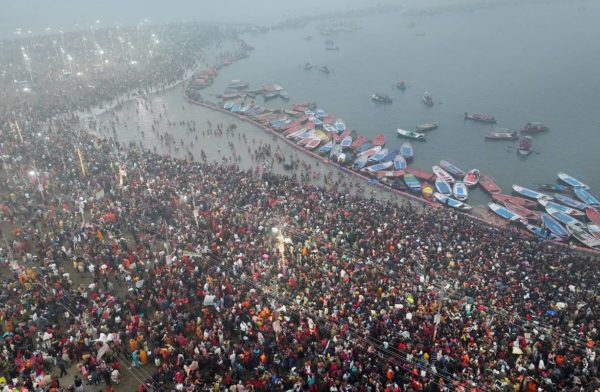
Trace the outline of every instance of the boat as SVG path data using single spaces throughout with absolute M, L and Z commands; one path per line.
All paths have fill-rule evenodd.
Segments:
M 544 230 L 544 229 L 538 226 L 528 224 L 524 226 L 526 227 L 526 229 L 533 234 L 542 239 L 549 240 L 561 240 L 561 238 L 552 233 L 552 232 Z
M 559 180 L 574 188 L 582 188 L 586 190 L 590 190 L 589 186 L 564 172 L 561 172 L 557 173 Z
M 224 103 L 223 108 L 223 109 L 227 110 L 231 110 L 231 109 L 235 103 L 235 101 L 228 101 Z
M 582 201 L 587 204 L 593 207 L 600 208 L 600 200 L 596 197 L 586 190 L 582 188 L 574 188 L 574 192 L 577 197 Z
M 334 125 L 335 129 L 339 132 L 343 132 L 346 128 L 346 126 L 342 119 L 337 119 L 334 123 Z
M 514 184 L 512 188 L 515 192 L 528 198 L 539 200 L 542 199 L 546 199 L 550 200 L 554 198 L 553 197 L 543 193 L 539 192 Z
M 324 66 L 319 67 L 319 70 L 324 73 L 327 74 L 329 74 L 331 72 L 328 67 L 324 65 Z
M 392 99 L 388 96 L 383 94 L 375 93 L 376 94 L 372 94 L 371 99 L 377 103 L 390 104 L 392 103 Z
M 412 167 L 406 167 L 405 171 L 414 175 L 419 179 L 423 181 L 430 182 L 434 182 L 436 178 L 436 176 L 432 173 L 418 168 Z
M 334 158 L 333 159 L 340 157 L 342 154 L 342 150 L 343 150 L 340 144 L 335 144 L 332 148 L 330 154 L 330 158 Z
M 368 160 L 368 156 L 359 156 L 354 162 L 352 166 L 354 168 L 358 169 L 362 169 L 366 164 Z
M 535 201 L 515 196 L 502 194 L 492 194 L 491 196 L 493 200 L 503 204 L 508 201 L 526 208 L 536 208 L 539 204 Z
M 594 224 L 600 226 L 600 212 L 594 208 L 590 207 L 586 208 L 585 213 L 588 219 Z
M 450 185 L 443 178 L 439 177 L 437 177 L 435 181 L 435 187 L 439 193 L 443 194 L 447 196 L 452 196 L 452 189 Z
M 312 138 L 306 145 L 306 149 L 312 150 L 313 149 L 320 145 L 322 141 L 322 139 L 318 138 Z
M 396 83 L 396 88 L 402 91 L 405 91 L 406 89 L 406 85 L 404 81 L 402 80 Z
M 385 135 L 381 134 L 379 135 L 378 135 L 370 142 L 375 146 L 383 146 L 385 143 Z
M 296 130 L 285 136 L 286 138 L 291 139 L 292 139 L 302 134 L 307 132 L 307 130 L 306 128 L 303 128 Z
M 542 228 L 548 229 L 550 232 L 558 237 L 562 240 L 566 240 L 570 235 L 568 231 L 555 219 L 550 215 L 546 213 L 542 213 L 541 216 L 542 224 Z
M 455 165 L 447 161 L 443 160 L 439 161 L 439 166 L 446 171 L 455 176 L 460 177 L 464 177 L 466 173 L 461 169 Z
M 399 154 L 394 158 L 393 162 L 394 164 L 394 168 L 397 170 L 402 170 L 406 169 L 407 165 L 405 158 L 401 155 Z
M 364 170 L 368 171 L 373 172 L 383 171 L 391 167 L 394 164 L 391 162 L 382 162 L 384 163 L 380 163 L 366 167 Z
M 351 145 L 353 140 L 351 136 L 345 136 L 347 137 L 343 138 L 340 144 L 341 144 L 342 148 L 349 148 Z
M 369 161 L 374 161 L 379 162 L 388 154 L 389 150 L 390 149 L 384 148 L 383 147 L 380 151 L 373 155 L 369 157 Z
M 279 92 L 272 92 L 264 94 L 264 100 L 266 101 L 271 100 L 275 98 L 279 97 Z
M 471 210 L 472 208 L 471 206 L 458 200 L 452 198 L 437 192 L 436 191 L 433 195 L 436 200 L 443 204 L 452 208 L 454 208 L 460 211 L 467 212 Z
M 424 141 L 426 137 L 425 138 L 425 134 L 412 131 L 405 130 L 400 128 L 396 130 L 399 136 L 408 138 L 418 140 Z
M 411 144 L 407 142 L 406 142 L 402 144 L 400 148 L 400 152 L 401 156 L 405 158 L 406 162 L 411 162 L 414 157 L 414 152 L 413 148 Z
M 316 138 L 314 135 L 310 135 L 305 137 L 296 143 L 300 146 L 304 146 L 308 145 L 309 142 L 317 140 L 320 144 L 320 139 Z
M 465 201 L 468 197 L 468 191 L 466 186 L 463 182 L 459 181 L 458 181 L 454 183 L 453 188 L 453 193 L 454 197 L 460 201 Z
M 384 177 L 397 178 L 404 177 L 402 176 L 406 173 L 402 170 L 384 170 L 380 171 L 374 172 L 375 176 L 379 177 L 380 178 Z
M 399 155 L 400 155 L 400 151 L 396 149 L 388 152 L 388 154 L 381 160 L 382 162 L 389 161 L 394 161 L 395 158 Z
M 308 63 L 305 63 L 304 68 L 304 70 L 311 70 L 313 66 L 310 62 L 306 62 Z
M 485 133 L 485 139 L 488 140 L 514 140 L 518 139 L 518 132 L 516 131 L 512 131 L 507 129 L 505 130 L 497 130 Z
M 582 202 L 561 194 L 556 193 L 552 196 L 559 202 L 570 207 L 581 210 L 585 210 L 590 207 L 589 206 L 588 204 Z
M 464 117 L 466 120 L 470 120 L 478 122 L 489 123 L 496 123 L 496 120 L 492 115 L 483 113 L 471 113 L 465 112 Z
M 434 165 L 433 167 L 432 165 L 432 171 L 437 177 L 441 177 L 443 179 L 449 184 L 454 184 L 455 180 L 450 174 L 439 166 L 438 165 Z
M 528 122 L 521 130 L 522 133 L 538 133 L 548 131 L 549 129 L 548 127 L 540 122 Z
M 538 221 L 539 219 L 539 213 L 534 212 L 527 208 L 509 201 L 506 201 L 502 203 L 506 208 L 520 215 L 529 220 L 533 220 Z
M 322 146 L 319 150 L 319 153 L 324 154 L 329 153 L 333 147 L 334 143 L 335 142 L 331 141 Z
M 560 211 L 552 208 L 546 208 L 546 212 L 554 218 L 560 222 L 566 225 L 570 225 L 584 227 L 583 223 L 575 218 Z
M 403 179 L 403 180 L 409 189 L 410 191 L 418 193 L 421 191 L 422 187 L 421 183 L 414 174 L 410 173 L 405 173 Z
M 588 232 L 595 237 L 595 238 L 600 239 L 600 225 L 592 224 L 588 224 L 587 227 Z
M 290 99 L 290 97 L 288 93 L 282 90 L 278 94 L 280 98 L 286 101 L 289 101 Z
M 539 199 L 538 202 L 546 209 L 551 208 L 553 209 L 574 217 L 582 217 L 586 215 L 583 211 L 562 205 L 546 199 Z
M 228 86 L 229 89 L 245 89 L 249 87 L 249 85 L 248 83 L 238 79 L 235 79 L 231 81 Z
M 369 139 L 365 136 L 364 136 L 361 135 L 356 138 L 353 141 L 350 146 L 350 147 L 354 149 L 357 148 L 363 144 Z
M 552 184 L 538 184 L 538 190 L 546 191 L 561 192 L 570 192 L 570 188 L 566 187 L 566 186 L 554 183 Z
M 596 238 L 595 236 L 591 234 L 579 225 L 575 225 L 567 224 L 566 227 L 567 230 L 571 235 L 574 238 L 584 245 L 591 248 L 600 248 L 600 239 Z
M 434 104 L 432 97 L 430 93 L 426 91 L 423 96 L 422 99 L 423 103 L 424 103 L 428 106 L 432 107 Z
M 495 213 L 501 217 L 508 220 L 512 222 L 517 222 L 527 224 L 527 220 L 523 217 L 501 205 L 493 202 L 489 202 L 488 207 Z
M 518 150 L 517 149 L 519 155 L 524 156 L 530 155 L 533 151 L 533 139 L 529 136 L 525 136 L 520 139 L 519 143 Z
M 370 157 L 370 156 L 375 154 L 381 150 L 383 148 L 380 146 L 375 146 L 359 153 L 358 156 L 365 156 Z
M 438 128 L 439 126 L 440 125 L 436 122 L 430 122 L 426 123 L 423 123 L 416 126 L 416 131 L 423 132 L 433 130 Z
M 472 169 L 468 171 L 464 177 L 463 181 L 466 186 L 468 187 L 472 187 L 478 184 L 480 176 L 480 173 L 478 169 Z
M 355 150 L 356 153 L 361 153 L 373 147 L 373 145 L 369 142 L 365 142 L 357 148 Z
M 480 174 L 479 183 L 479 184 L 483 189 L 485 191 L 489 194 L 496 194 L 501 192 L 501 189 L 492 178 L 484 174 Z

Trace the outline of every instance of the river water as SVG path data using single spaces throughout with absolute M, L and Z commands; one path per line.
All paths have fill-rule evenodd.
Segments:
M 600 106 L 600 78 L 598 72 L 600 61 L 600 2 L 582 1 L 515 5 L 462 12 L 452 12 L 421 16 L 409 16 L 397 13 L 352 19 L 361 29 L 325 37 L 319 34 L 318 27 L 327 21 L 316 21 L 304 27 L 246 36 L 247 42 L 255 48 L 250 57 L 223 69 L 210 89 L 205 90 L 205 99 L 216 100 L 210 95 L 222 92 L 231 79 L 244 79 L 255 89 L 266 83 L 279 83 L 291 96 L 291 102 L 316 101 L 319 107 L 343 119 L 350 128 L 371 137 L 381 133 L 386 134 L 388 147 L 399 147 L 403 141 L 395 136 L 395 128 L 410 129 L 424 121 L 438 121 L 441 128 L 429 132 L 425 143 L 415 142 L 415 166 L 429 169 L 441 159 L 450 160 L 466 170 L 475 167 L 496 179 L 506 194 L 513 183 L 535 188 L 538 183 L 554 182 L 557 171 L 566 171 L 591 186 L 593 191 L 600 192 L 600 120 L 597 113 Z M 550 127 L 550 132 L 534 136 L 534 153 L 525 159 L 518 157 L 513 142 L 489 142 L 484 140 L 485 132 L 501 127 L 518 129 L 530 121 L 542 121 Z M 499 122 L 495 126 L 463 121 L 464 111 L 492 113 Z M 390 95 L 394 100 L 392 105 L 378 105 L 369 100 L 374 91 Z M 306 72 L 302 66 L 307 62 L 327 66 L 334 71 L 327 75 L 315 69 Z M 420 101 L 425 90 L 434 96 L 435 105 L 430 109 Z M 340 51 L 325 51 L 325 39 L 333 39 Z M 409 87 L 403 92 L 393 88 L 394 83 L 403 78 Z M 472 193 L 474 204 L 487 201 L 482 192 Z M 270 101 L 269 106 L 286 106 L 283 101 Z M 172 93 L 158 99 L 171 99 Z

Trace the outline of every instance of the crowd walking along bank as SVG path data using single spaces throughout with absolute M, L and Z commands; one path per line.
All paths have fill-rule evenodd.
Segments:
M 93 117 L 79 115 L 124 94 L 143 103 L 143 91 L 180 77 L 196 63 L 199 48 L 187 46 L 201 38 L 195 25 L 171 25 L 160 35 L 159 55 L 137 65 L 144 68 L 134 75 L 106 68 L 100 77 L 112 80 L 106 89 L 90 89 L 32 72 L 36 96 L 3 95 L 0 111 L 1 186 L 0 381 L 2 391 L 324 391 L 378 391 L 597 390 L 600 386 L 598 375 L 598 261 L 594 256 L 528 235 L 514 227 L 493 227 L 453 210 L 383 202 L 320 187 L 285 176 L 239 169 L 238 164 L 178 159 L 100 136 L 104 130 Z M 386 134 L 369 141 L 348 130 L 345 123 L 306 103 L 291 111 L 268 114 L 252 101 L 235 102 L 257 125 L 262 121 L 286 140 L 303 141 L 303 148 L 369 178 L 421 192 L 425 172 L 410 168 L 413 147 L 406 143 L 396 150 L 386 146 Z M 585 184 L 562 172 L 555 197 L 515 186 L 522 197 L 501 194 L 491 179 L 475 169 L 464 172 L 451 162 L 441 161 L 429 178 L 447 206 L 464 204 L 471 186 L 484 186 L 508 213 L 512 204 L 533 212 L 538 204 L 547 208 L 541 233 L 563 226 L 574 238 L 585 236 L 584 214 L 591 222 L 600 223 L 597 202 Z M 227 127 L 227 132 L 242 140 L 244 130 Z M 217 31 L 209 30 L 211 39 L 223 40 Z M 52 49 L 40 42 L 31 49 Z

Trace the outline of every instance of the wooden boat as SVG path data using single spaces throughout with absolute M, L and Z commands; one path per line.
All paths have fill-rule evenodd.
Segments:
M 346 126 L 342 119 L 337 119 L 334 124 L 335 129 L 339 132 L 343 132 L 346 128 Z
M 520 223 L 527 224 L 527 220 L 523 217 L 503 206 L 497 203 L 491 202 L 487 205 L 492 211 L 501 217 L 512 222 L 516 222 Z
M 407 142 L 406 142 L 401 145 L 400 150 L 400 154 L 405 158 L 406 162 L 411 162 L 414 157 L 414 152 L 413 148 L 411 144 Z
M 517 149 L 519 155 L 524 156 L 530 155 L 533 151 L 533 140 L 530 136 L 525 136 L 520 139 L 519 143 L 518 150 Z
M 550 200 L 554 198 L 553 197 L 543 193 L 539 192 L 514 184 L 512 187 L 513 191 L 519 194 L 528 198 L 538 200 L 542 199 L 546 199 Z
M 549 130 L 549 128 L 540 122 L 528 122 L 521 130 L 522 133 L 537 133 L 544 132 Z
M 583 211 L 562 205 L 546 199 L 539 199 L 538 201 L 545 209 L 551 208 L 553 209 L 574 217 L 582 217 L 586 215 Z
M 483 190 L 490 194 L 494 194 L 502 192 L 501 191 L 500 187 L 498 186 L 492 178 L 484 174 L 480 174 L 479 181 L 480 186 L 484 189 Z
M 570 233 L 555 219 L 550 215 L 546 213 L 542 213 L 541 216 L 542 224 L 542 228 L 548 229 L 552 233 L 563 240 L 566 240 L 570 235 Z
M 400 155 L 400 151 L 397 149 L 387 152 L 389 153 L 381 160 L 382 162 L 389 161 L 394 161 L 395 158 L 399 155 Z
M 299 141 L 296 143 L 300 146 L 306 146 L 307 144 L 313 140 L 319 140 L 320 143 L 320 139 L 319 139 L 313 136 L 315 135 L 311 135 L 303 138 Z
M 433 130 L 438 128 L 439 126 L 440 125 L 436 122 L 428 122 L 430 123 L 425 123 L 417 125 L 416 127 L 416 131 L 423 132 Z
M 587 229 L 589 233 L 595 237 L 595 238 L 600 239 L 600 225 L 596 225 L 596 224 L 591 223 L 587 225 Z
M 571 216 L 564 213 L 558 210 L 556 210 L 552 208 L 546 208 L 547 213 L 560 222 L 566 225 L 568 225 L 584 227 L 584 224 L 580 221 Z
M 454 184 L 455 180 L 450 174 L 439 166 L 435 165 L 431 167 L 433 172 L 436 176 L 441 178 L 449 184 Z
M 427 106 L 432 107 L 434 104 L 432 97 L 430 93 L 426 91 L 423 96 L 422 98 L 423 104 L 424 102 Z
M 352 142 L 352 138 L 351 136 L 347 136 L 343 138 L 340 144 L 341 144 L 342 148 L 348 148 L 351 146 Z
M 285 137 L 289 139 L 293 139 L 307 132 L 307 129 L 305 128 L 301 128 L 299 129 L 298 129 L 285 136 Z
M 329 153 L 333 147 L 334 143 L 335 142 L 331 141 L 322 146 L 319 150 L 319 153 L 324 154 Z
M 585 211 L 587 218 L 594 224 L 600 226 L 600 212 L 594 208 L 591 207 L 587 207 Z
M 574 188 L 574 192 L 577 197 L 582 201 L 587 204 L 593 207 L 600 208 L 600 200 L 586 190 L 582 188 Z
M 310 150 L 314 149 L 322 143 L 322 139 L 318 138 L 313 138 L 306 144 L 306 148 Z
M 463 182 L 459 181 L 458 181 L 454 183 L 453 188 L 453 192 L 452 192 L 454 196 L 457 200 L 462 201 L 466 200 L 468 197 L 468 191 L 466 186 Z
M 414 174 L 410 173 L 405 173 L 403 177 L 403 180 L 409 189 L 411 191 L 417 193 L 421 192 L 422 187 L 421 183 Z
M 533 234 L 542 239 L 549 240 L 562 240 L 562 239 L 551 232 L 547 231 L 540 227 L 534 225 L 529 224 L 525 225 L 526 229 Z
M 388 154 L 389 150 L 389 149 L 386 148 L 382 148 L 380 151 L 375 154 L 374 154 L 369 157 L 369 161 L 372 161 L 379 162 Z
M 370 172 L 374 172 L 383 171 L 391 167 L 394 164 L 391 162 L 383 162 L 385 163 L 380 163 L 373 165 L 367 167 L 362 170 L 365 170 Z
M 383 148 L 380 146 L 374 146 L 364 151 L 359 153 L 358 156 L 365 156 L 370 157 L 370 156 L 375 154 L 381 150 Z
M 418 179 L 429 182 L 434 182 L 436 177 L 433 173 L 417 168 L 413 167 L 408 167 L 404 170 L 409 173 L 415 175 Z
M 264 94 L 264 100 L 266 101 L 271 100 L 275 98 L 279 97 L 279 93 L 277 92 L 270 92 L 272 93 L 268 93 Z
M 471 113 L 465 112 L 464 117 L 466 120 L 470 120 L 479 122 L 488 123 L 496 123 L 496 119 L 491 115 L 490 114 L 478 113 Z
M 368 141 L 368 138 L 365 136 L 359 135 L 359 136 L 355 138 L 350 147 L 354 149 L 357 148 L 367 141 Z
M 352 131 L 351 131 L 347 128 L 338 136 L 340 136 L 340 140 L 342 140 L 347 137 L 350 136 L 352 138 L 355 136 L 352 136 Z
M 452 198 L 437 192 L 436 191 L 433 195 L 436 200 L 438 201 L 442 204 L 461 211 L 466 212 L 470 211 L 472 208 L 471 206 L 458 200 Z
M 368 156 L 359 156 L 354 162 L 352 166 L 353 168 L 358 169 L 362 169 L 366 164 L 368 160 Z
M 502 194 L 492 194 L 491 196 L 493 200 L 503 204 L 507 201 L 522 206 L 526 208 L 536 208 L 539 204 L 535 201 L 515 196 Z
M 455 176 L 459 177 L 463 177 L 467 174 L 464 171 L 455 165 L 445 160 L 441 160 L 439 163 L 439 166 L 446 171 Z
M 394 164 L 394 168 L 397 170 L 402 170 L 406 169 L 407 165 L 405 158 L 401 155 L 399 154 L 394 158 L 393 162 Z
M 538 190 L 544 191 L 563 192 L 570 192 L 570 188 L 566 187 L 566 186 L 554 183 L 552 184 L 538 184 Z
M 381 134 L 379 135 L 378 135 L 370 142 L 375 146 L 383 146 L 385 143 L 385 135 Z
M 540 218 L 539 213 L 534 212 L 527 208 L 516 204 L 509 201 L 504 201 L 506 202 L 502 203 L 505 207 L 512 211 L 529 220 L 531 220 L 538 221 Z
M 567 230 L 571 235 L 574 238 L 584 245 L 591 248 L 600 248 L 600 240 L 586 231 L 585 229 L 578 225 L 567 224 L 566 227 Z
M 404 137 L 411 139 L 424 141 L 426 139 L 425 134 L 412 131 L 408 131 L 400 128 L 396 130 L 399 136 Z
M 508 130 L 504 131 L 496 130 L 497 131 L 487 132 L 485 135 L 485 139 L 488 140 L 514 140 L 518 139 L 518 135 L 517 131 L 512 131 Z
M 557 175 L 560 180 L 570 186 L 574 188 L 582 188 L 586 190 L 590 190 L 589 186 L 564 172 L 559 172 Z
M 384 170 L 382 171 L 378 171 L 374 173 L 376 177 L 381 178 L 385 177 L 392 178 L 399 178 L 404 176 L 405 172 L 402 170 Z
M 278 94 L 280 98 L 286 101 L 288 101 L 290 100 L 290 96 L 287 92 L 283 91 L 280 91 Z
M 437 177 L 435 181 L 435 187 L 438 192 L 444 195 L 448 196 L 452 196 L 452 189 L 450 185 L 443 178 L 439 177 Z
M 468 187 L 472 187 L 478 184 L 480 176 L 480 173 L 478 169 L 470 169 L 466 174 L 463 180 L 464 184 Z
M 365 142 L 367 143 L 364 143 L 357 148 L 355 150 L 356 153 L 361 153 L 373 147 L 373 145 L 369 142 Z
M 590 207 L 588 204 L 582 202 L 561 194 L 556 193 L 552 196 L 559 202 L 570 207 L 581 210 L 585 210 Z

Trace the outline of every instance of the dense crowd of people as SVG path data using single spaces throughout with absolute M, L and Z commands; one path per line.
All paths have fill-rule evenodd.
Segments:
M 490 227 L 454 211 L 417 208 L 329 190 L 268 172 L 241 171 L 237 165 L 176 159 L 83 132 L 74 105 L 56 99 L 56 110 L 42 104 L 18 104 L 3 112 L 0 120 L 2 257 L 0 317 L 0 384 L 3 391 L 120 390 L 128 378 L 141 391 L 246 391 L 250 390 L 369 391 L 522 391 L 597 390 L 600 386 L 596 361 L 599 301 L 597 259 L 513 231 Z M 60 379 L 75 365 L 78 374 L 72 385 L 61 385 Z M 92 94 L 85 105 L 108 99 Z M 145 76 L 148 87 L 155 82 L 153 73 Z M 17 130 L 15 119 L 26 125 Z

